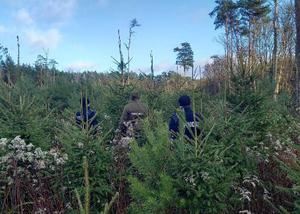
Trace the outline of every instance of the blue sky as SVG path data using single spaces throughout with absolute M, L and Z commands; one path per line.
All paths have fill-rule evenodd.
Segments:
M 15 60 L 17 51 L 16 42 L 16 35 L 19 35 L 21 43 L 21 63 L 33 63 L 38 55 L 48 49 L 49 57 L 57 60 L 59 64 L 57 68 L 65 70 L 82 71 L 86 69 L 104 72 L 114 67 L 111 56 L 118 58 L 117 30 L 120 29 L 123 42 L 127 42 L 129 22 L 135 17 L 142 26 L 135 29 L 136 33 L 133 37 L 131 55 L 133 59 L 130 67 L 135 71 L 149 72 L 150 64 L 149 52 L 153 50 L 155 70 L 159 72 L 175 68 L 176 55 L 172 49 L 186 41 L 190 43 L 194 52 L 194 57 L 196 64 L 203 65 L 213 54 L 223 54 L 223 46 L 217 41 L 222 31 L 215 31 L 213 21 L 208 14 L 214 7 L 214 0 L 92 0 L 0 0 L 1 4 L 0 13 L 0 42 L 9 49 L 11 55 Z M 123 47 L 124 55 L 126 55 L 124 45 Z

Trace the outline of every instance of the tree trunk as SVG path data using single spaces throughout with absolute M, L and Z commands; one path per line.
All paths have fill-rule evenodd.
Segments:
M 230 56 L 229 51 L 229 28 L 228 21 L 228 17 L 226 17 L 225 30 L 226 42 L 225 40 L 226 46 L 225 54 L 226 56 L 226 67 L 227 71 L 226 72 L 230 71 L 229 70 L 229 54 Z
M 248 32 L 249 30 L 248 35 L 248 65 L 247 65 L 250 72 L 251 75 L 250 66 L 251 68 L 251 62 L 252 46 L 252 42 L 251 35 L 252 37 L 251 30 L 251 21 L 250 19 L 248 26 Z
M 274 81 L 275 75 L 276 77 L 277 65 L 277 58 L 278 40 L 278 0 L 274 0 L 274 9 L 273 26 L 273 33 L 274 45 L 273 49 L 272 66 L 271 81 Z
M 127 74 L 128 74 L 127 78 L 126 82 L 127 80 L 127 85 L 131 84 L 130 83 L 130 60 L 131 62 L 130 56 L 131 40 L 133 32 L 132 27 L 130 27 L 129 30 L 129 35 L 128 44 L 126 45 L 127 51 Z
M 150 54 L 151 64 L 151 77 L 153 89 L 155 87 L 154 78 L 154 68 L 153 61 L 153 57 L 152 50 Z
M 17 55 L 17 65 L 19 69 L 20 63 L 20 49 L 19 36 L 17 36 L 17 52 L 18 50 Z
M 299 89 L 300 71 L 299 73 L 300 67 L 300 0 L 295 0 L 295 6 L 296 24 L 296 80 L 295 84 L 296 100 L 298 106 L 299 104 Z
M 275 100 L 279 91 L 279 86 L 280 82 L 279 79 L 281 79 L 281 78 L 277 76 L 281 74 L 277 74 L 277 61 L 278 37 L 278 0 L 274 0 L 274 11 L 273 24 L 274 38 L 273 36 L 274 42 L 273 52 L 272 61 L 272 65 L 271 76 L 270 78 L 273 85 L 276 79 L 276 88 L 274 96 Z
M 274 95 L 274 99 L 277 100 L 277 97 L 280 91 L 282 86 L 282 82 L 284 77 L 282 67 L 282 63 L 278 66 L 279 68 L 277 72 L 276 79 L 275 91 Z M 283 61 L 285 60 L 284 58 Z
M 120 30 L 118 30 L 118 40 L 120 60 L 119 69 L 121 73 L 121 82 L 124 87 L 125 84 L 124 68 L 124 61 L 121 45 L 121 41 Z

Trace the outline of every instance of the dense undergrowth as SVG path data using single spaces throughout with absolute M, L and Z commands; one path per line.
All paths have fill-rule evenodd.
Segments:
M 51 78 L 46 78 L 42 84 L 37 84 L 35 73 L 24 66 L 11 84 L 0 80 L 0 137 L 3 138 L 0 143 L 1 164 L 0 169 L 0 208 L 2 213 L 73 213 L 80 212 L 101 213 L 119 190 L 116 184 L 122 175 L 127 181 L 126 190 L 130 203 L 126 210 L 130 213 L 291 213 L 299 213 L 300 209 L 299 193 L 300 177 L 299 168 L 300 122 L 296 112 L 290 108 L 291 98 L 283 94 L 275 101 L 264 80 L 256 80 L 254 87 L 252 80 L 246 81 L 246 77 L 238 77 L 232 80 L 231 88 L 224 93 L 211 95 L 201 88 L 198 81 L 184 80 L 188 82 L 180 91 L 163 87 L 163 82 L 156 82 L 156 87 L 150 87 L 147 79 L 133 77 L 130 85 L 123 86 L 113 74 L 101 75 L 92 73 L 82 74 L 55 73 L 55 81 Z M 149 106 L 150 116 L 145 120 L 142 140 L 143 147 L 132 141 L 129 156 L 129 163 L 125 173 L 121 175 L 115 165 L 115 154 L 110 143 L 114 136 L 122 110 L 133 90 L 141 91 L 143 101 Z M 203 127 L 206 137 L 187 143 L 182 137 L 170 142 L 167 124 L 170 116 L 176 109 L 176 101 L 180 94 L 189 94 L 193 99 L 194 110 L 204 115 Z M 95 136 L 75 124 L 74 113 L 80 110 L 80 100 L 81 96 L 88 96 L 100 122 L 99 133 Z M 113 199 L 111 212 L 116 212 L 121 199 Z M 86 159 L 88 164 L 83 164 Z

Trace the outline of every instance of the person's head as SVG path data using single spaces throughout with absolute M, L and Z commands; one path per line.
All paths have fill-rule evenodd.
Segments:
M 187 95 L 183 95 L 179 97 L 181 98 L 178 99 L 178 103 L 180 107 L 187 107 L 191 105 L 191 100 L 189 96 Z
M 132 101 L 139 100 L 140 97 L 138 92 L 132 92 L 131 95 L 131 99 Z

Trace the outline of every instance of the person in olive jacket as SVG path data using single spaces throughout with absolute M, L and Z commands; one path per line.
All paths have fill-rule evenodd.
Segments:
M 140 102 L 140 98 L 139 93 L 135 92 L 132 92 L 130 102 L 124 107 L 122 115 L 120 119 L 119 127 L 121 131 L 121 132 L 125 133 L 129 131 L 129 132 L 133 132 L 136 133 L 141 131 L 141 127 L 140 120 L 148 115 L 148 110 L 147 106 Z M 131 134 L 128 135 L 132 135 L 132 133 Z

